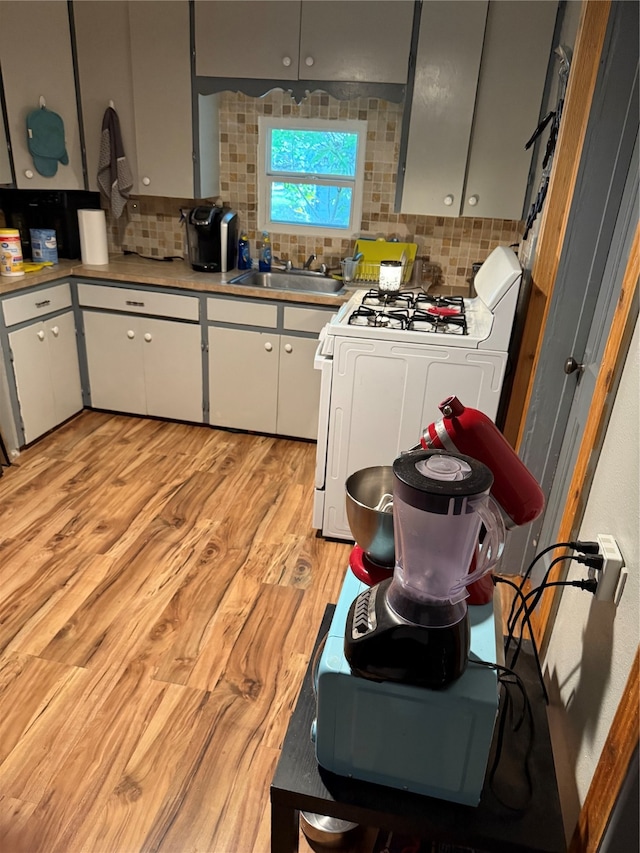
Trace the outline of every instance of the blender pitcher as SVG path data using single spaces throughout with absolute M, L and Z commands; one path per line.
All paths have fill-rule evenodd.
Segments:
M 392 583 L 387 592 L 388 604 L 399 616 L 413 623 L 435 627 L 446 627 L 460 621 L 466 614 L 467 586 L 488 572 L 497 562 L 504 547 L 504 527 L 499 508 L 489 494 L 493 481 L 493 475 L 487 466 L 470 457 L 439 451 L 417 451 L 405 454 L 394 461 L 394 533 L 396 561 Z M 469 574 L 468 567 L 477 549 L 475 570 Z M 479 541 L 481 524 L 485 527 L 485 534 L 481 547 Z
M 499 509 L 489 494 L 494 477 L 487 466 L 468 456 L 440 451 L 420 451 L 405 453 L 393 462 L 393 474 L 395 562 L 393 577 L 362 592 L 352 603 L 346 622 L 344 652 L 353 674 L 376 680 L 387 680 L 440 689 L 455 680 L 465 671 L 470 647 L 470 628 L 466 602 L 468 585 L 489 571 L 500 557 L 504 543 L 504 526 Z M 468 568 L 475 551 L 477 568 L 469 574 Z M 481 525 L 485 527 L 483 542 L 479 543 Z

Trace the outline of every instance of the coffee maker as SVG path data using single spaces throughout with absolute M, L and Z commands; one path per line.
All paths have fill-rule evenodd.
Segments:
M 229 209 L 212 205 L 203 205 L 191 209 L 186 216 L 186 226 L 189 260 L 194 270 L 205 272 L 226 272 L 235 268 L 237 257 L 238 227 L 237 213 Z

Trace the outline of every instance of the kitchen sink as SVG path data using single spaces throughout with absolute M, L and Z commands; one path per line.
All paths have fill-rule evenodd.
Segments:
M 304 270 L 263 272 L 255 270 L 249 270 L 229 280 L 228 284 L 243 285 L 266 289 L 319 293 L 339 293 L 343 287 L 343 282 L 318 272 Z

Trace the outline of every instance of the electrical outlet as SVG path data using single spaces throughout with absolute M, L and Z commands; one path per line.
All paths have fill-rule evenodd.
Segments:
M 603 558 L 603 565 L 598 577 L 598 586 L 596 594 L 596 600 L 613 602 L 617 605 L 620 600 L 626 580 L 627 571 L 624 567 L 624 561 L 614 537 L 608 534 L 598 534 L 597 539 L 599 547 L 599 551 Z

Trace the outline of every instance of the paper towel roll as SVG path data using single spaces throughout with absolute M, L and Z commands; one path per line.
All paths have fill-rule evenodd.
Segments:
M 81 259 L 84 264 L 97 265 L 108 264 L 109 260 L 105 211 L 98 209 L 79 209 L 78 213 L 81 253 Z

